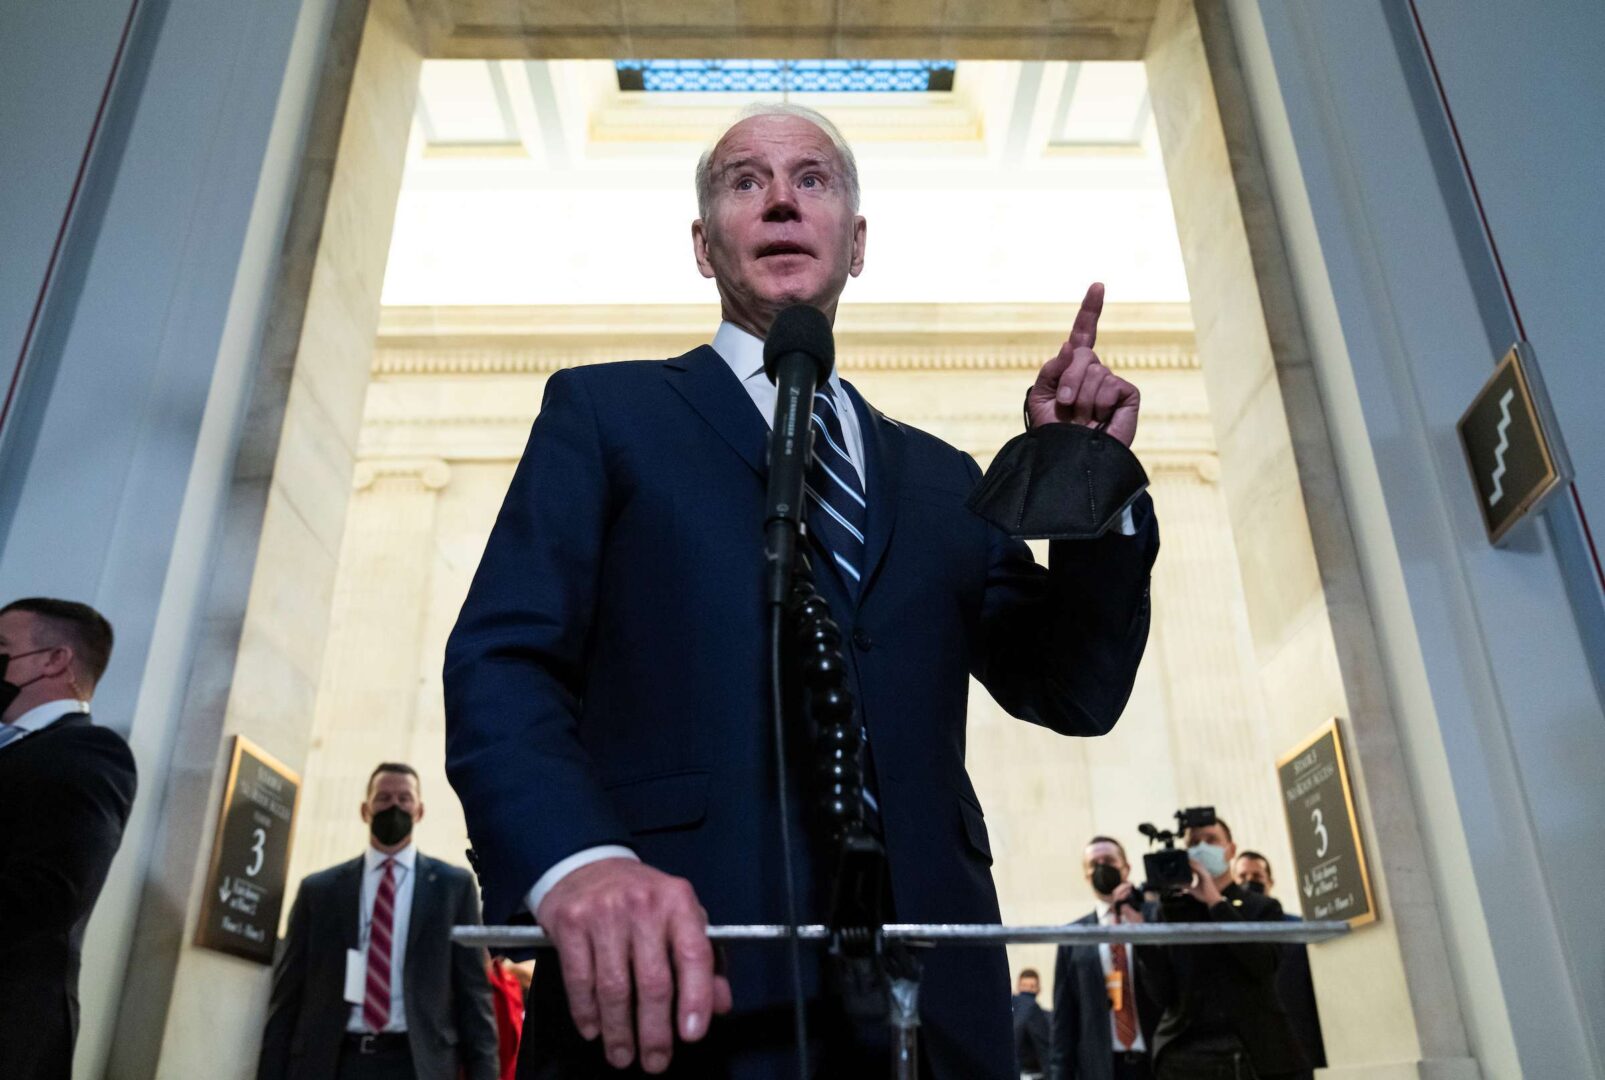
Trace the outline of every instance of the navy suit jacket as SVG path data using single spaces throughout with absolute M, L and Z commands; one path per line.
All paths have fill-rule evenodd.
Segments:
M 784 922 L 780 829 L 767 697 L 762 523 L 768 426 L 722 358 L 707 345 L 670 361 L 607 363 L 555 373 L 446 651 L 447 772 L 462 801 L 482 880 L 487 923 L 525 917 L 524 894 L 559 859 L 597 844 L 628 844 L 649 864 L 691 880 L 713 923 Z M 1148 574 L 1159 540 L 1147 497 L 1135 508 L 1140 534 L 1054 545 L 1051 574 L 1028 551 L 964 507 L 981 472 L 970 457 L 928 434 L 886 419 L 847 384 L 863 428 L 868 509 L 864 586 L 855 602 L 818 556 L 816 579 L 845 635 L 851 681 L 874 751 L 895 910 L 899 921 L 998 921 L 984 814 L 964 768 L 967 691 L 973 673 L 1011 714 L 1071 735 L 1100 735 L 1113 727 L 1127 699 L 1149 629 Z M 922 1008 L 927 1056 L 939 1076 L 1007 1077 L 1012 1063 L 1010 994 L 1003 950 L 952 949 L 928 953 Z M 788 1002 L 789 979 L 779 951 L 731 949 L 728 967 L 738 1010 Z M 823 917 L 817 862 L 803 858 L 798 883 L 805 922 Z M 809 851 L 798 771 L 792 819 L 798 852 Z M 534 1032 L 570 1024 L 555 1014 L 531 1025 Z

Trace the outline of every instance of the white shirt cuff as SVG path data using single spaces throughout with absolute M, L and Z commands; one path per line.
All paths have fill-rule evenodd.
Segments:
M 548 869 L 538 880 L 526 896 L 526 904 L 532 915 L 538 916 L 538 909 L 547 894 L 564 878 L 574 871 L 591 863 L 610 858 L 626 858 L 639 862 L 639 856 L 630 848 L 619 845 L 599 845 L 575 853 L 561 860 Z
M 1136 532 L 1132 507 L 1128 506 L 1122 511 L 1116 530 L 1122 535 L 1133 536 Z

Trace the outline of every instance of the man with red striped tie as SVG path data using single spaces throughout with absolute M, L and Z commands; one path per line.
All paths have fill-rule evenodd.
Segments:
M 1053 997 L 1050 1080 L 1152 1080 L 1150 1048 L 1162 1010 L 1149 987 L 1138 976 L 1131 949 L 1122 943 L 1095 945 L 1064 945 L 1058 949 Z M 1145 922 L 1141 897 L 1130 880 L 1130 868 L 1123 845 L 1112 837 L 1094 836 L 1083 849 L 1083 873 L 1097 898 L 1094 910 L 1075 922 L 1079 925 L 1131 924 Z
M 457 1080 L 494 1080 L 497 1070 L 497 1038 L 483 951 L 452 946 L 448 935 L 453 924 L 480 922 L 476 887 L 468 871 L 422 855 L 412 841 L 412 827 L 425 814 L 416 770 L 406 764 L 386 762 L 373 770 L 360 812 L 369 829 L 369 845 L 361 857 L 309 876 L 301 885 L 277 962 L 258 1072 L 259 1080 Z

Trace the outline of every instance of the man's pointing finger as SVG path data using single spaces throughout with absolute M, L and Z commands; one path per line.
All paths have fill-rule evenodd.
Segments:
M 1102 282 L 1094 282 L 1087 291 L 1069 337 L 1069 342 L 1072 348 L 1091 348 L 1095 346 L 1098 322 L 1103 308 L 1105 289 Z

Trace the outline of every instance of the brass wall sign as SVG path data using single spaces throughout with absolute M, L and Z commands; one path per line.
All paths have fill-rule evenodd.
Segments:
M 1305 919 L 1347 920 L 1351 927 L 1374 921 L 1377 917 L 1338 721 L 1334 718 L 1278 760 L 1277 766 L 1297 876 L 1296 885 Z
M 1570 480 L 1571 471 L 1529 347 L 1520 341 L 1509 350 L 1457 425 L 1485 528 L 1492 544 L 1500 544 L 1511 528 Z
M 207 877 L 195 944 L 271 965 L 284 895 L 300 781 L 299 775 L 243 736 L 236 735 Z

